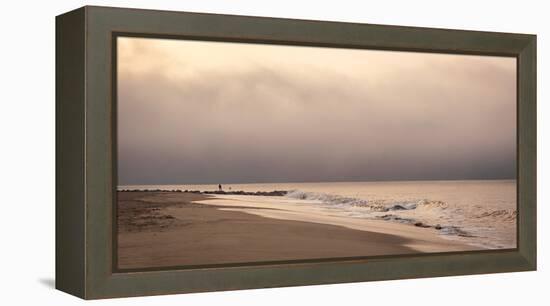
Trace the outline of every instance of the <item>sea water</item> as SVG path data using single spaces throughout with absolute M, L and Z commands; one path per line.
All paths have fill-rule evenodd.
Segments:
M 455 180 L 451 181 L 403 181 L 381 182 L 331 182 L 297 183 L 227 184 L 222 186 L 225 191 L 244 191 L 248 192 L 282 190 L 288 191 L 284 201 L 290 200 L 300 205 L 314 205 L 330 211 L 335 215 L 366 219 L 372 219 L 403 223 L 412 226 L 427 226 L 438 229 L 438 234 L 447 239 L 458 240 L 471 245 L 491 249 L 515 248 L 517 228 L 516 223 L 516 188 L 516 180 Z M 188 190 L 213 191 L 219 189 L 217 185 L 143 185 L 119 186 L 119 189 L 135 189 Z M 262 201 L 262 197 L 258 196 L 258 201 Z

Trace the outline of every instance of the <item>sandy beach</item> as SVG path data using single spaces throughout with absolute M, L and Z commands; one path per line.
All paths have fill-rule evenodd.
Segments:
M 346 218 L 319 212 L 315 213 L 309 208 L 294 205 L 255 203 L 254 196 L 216 196 L 179 192 L 118 192 L 118 269 L 133 269 L 178 266 L 297 260 L 306 259 L 348 257 L 472 250 L 476 248 L 454 241 L 446 240 L 438 236 L 435 230 L 382 221 Z

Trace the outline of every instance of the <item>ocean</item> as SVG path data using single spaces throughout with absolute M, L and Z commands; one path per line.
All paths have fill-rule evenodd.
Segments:
M 335 182 L 289 183 L 233 184 L 223 184 L 224 191 L 244 191 L 248 192 L 282 190 L 288 191 L 287 195 L 282 197 L 285 203 L 291 202 L 302 205 L 312 205 L 326 210 L 335 215 L 353 218 L 372 219 L 403 223 L 412 226 L 426 226 L 435 227 L 443 238 L 460 241 L 467 244 L 488 249 L 504 249 L 515 248 L 517 240 L 516 212 L 516 180 L 454 180 L 450 181 L 400 181 L 368 182 Z M 133 185 L 119 186 L 119 190 L 126 189 L 194 190 L 207 191 L 218 190 L 218 185 Z M 282 198 L 257 196 L 257 201 L 263 201 L 267 198 Z

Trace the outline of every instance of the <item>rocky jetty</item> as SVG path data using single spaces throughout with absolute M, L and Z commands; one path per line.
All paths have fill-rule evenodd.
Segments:
M 178 192 L 198 194 L 202 194 L 209 195 L 207 194 L 228 195 L 242 195 L 265 196 L 284 196 L 289 192 L 284 190 L 264 191 L 249 192 L 240 190 L 241 191 L 226 191 L 222 190 L 216 191 L 211 191 L 189 190 L 172 190 L 150 189 L 123 189 L 118 192 Z

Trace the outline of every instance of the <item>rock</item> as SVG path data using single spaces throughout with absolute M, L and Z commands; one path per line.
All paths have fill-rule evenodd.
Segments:
M 425 224 L 421 222 L 418 222 L 414 223 L 414 226 L 426 228 L 430 227 L 430 226 Z

